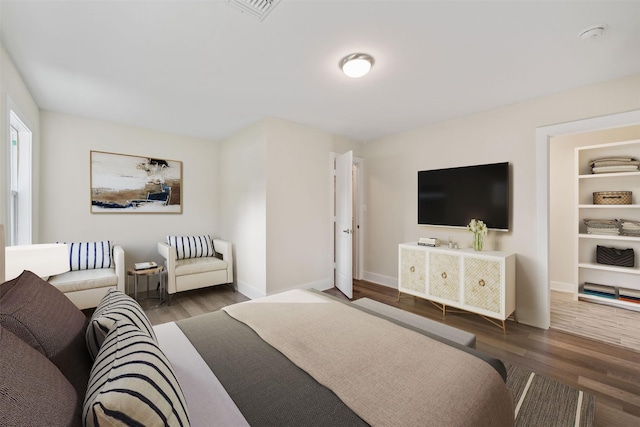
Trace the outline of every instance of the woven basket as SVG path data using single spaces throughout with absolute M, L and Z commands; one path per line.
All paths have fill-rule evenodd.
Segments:
M 623 205 L 632 203 L 632 191 L 604 191 L 602 192 L 593 192 L 593 204 L 600 205 Z

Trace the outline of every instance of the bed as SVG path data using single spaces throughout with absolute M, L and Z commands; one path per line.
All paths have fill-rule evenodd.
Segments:
M 0 425 L 110 425 L 117 421 L 124 425 L 263 426 L 350 426 L 369 425 L 392 426 L 513 426 L 513 398 L 505 383 L 505 372 L 502 363 L 471 348 L 446 342 L 405 327 L 318 292 L 295 290 L 233 305 L 216 312 L 152 327 L 137 302 L 119 291 L 110 291 L 89 320 L 49 284 L 28 272 L 0 286 L 0 344 L 3 366 L 0 393 Z

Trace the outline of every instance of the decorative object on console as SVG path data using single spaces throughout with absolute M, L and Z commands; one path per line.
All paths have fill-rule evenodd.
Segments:
M 429 246 L 439 246 L 439 242 L 437 238 L 419 238 L 418 244 L 420 245 Z
M 635 257 L 633 248 L 621 249 L 597 245 L 596 252 L 596 260 L 598 264 L 603 264 L 624 267 L 634 267 L 635 263 Z
M 473 249 L 477 251 L 482 251 L 483 245 L 483 237 L 487 235 L 487 228 L 484 222 L 481 220 L 472 219 L 466 228 L 474 234 L 473 241 Z
M 91 151 L 91 213 L 182 213 L 182 162 L 172 160 L 95 151 Z

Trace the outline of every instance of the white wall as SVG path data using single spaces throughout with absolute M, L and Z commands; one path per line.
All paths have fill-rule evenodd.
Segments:
M 540 313 L 545 310 L 544 301 L 548 301 L 548 283 L 536 283 L 536 203 L 536 155 L 535 134 L 536 128 L 556 123 L 606 115 L 640 108 L 640 74 L 485 112 L 471 116 L 379 139 L 365 144 L 366 174 L 367 233 L 365 243 L 365 278 L 384 277 L 387 282 L 397 284 L 397 243 L 416 240 L 420 237 L 431 236 L 446 240 L 450 234 L 463 246 L 471 246 L 471 235 L 463 230 L 417 226 L 417 171 L 421 170 L 475 164 L 509 161 L 512 167 L 512 207 L 511 232 L 490 232 L 484 247 L 517 253 L 517 305 L 518 319 L 524 323 L 544 327 L 544 321 Z
M 143 261 L 162 261 L 156 250 L 156 242 L 165 240 L 167 234 L 218 234 L 218 158 L 219 144 L 213 141 L 157 132 L 57 113 L 42 111 L 40 115 L 42 138 L 42 160 L 40 168 L 41 184 L 41 207 L 40 211 L 41 233 L 40 242 L 110 240 L 124 247 L 127 266 Z M 91 214 L 90 209 L 90 150 L 168 159 L 182 161 L 183 175 L 182 192 L 183 214 Z
M 33 161 L 32 202 L 33 218 L 32 239 L 34 243 L 38 242 L 40 229 L 38 221 L 39 201 L 38 197 L 39 191 L 40 138 L 39 119 L 40 111 L 33 98 L 4 47 L 0 43 L 0 171 L 0 224 L 7 224 L 9 217 L 8 195 L 9 187 L 9 150 L 10 138 L 8 125 L 9 121 L 9 109 L 15 109 L 19 116 L 32 131 L 32 153 Z M 8 239 L 9 232 L 6 233 Z
M 234 244 L 235 277 L 238 289 L 241 293 L 252 298 L 267 295 L 266 267 L 267 263 L 266 201 L 266 147 L 265 122 L 264 120 L 245 129 L 220 144 L 220 153 L 218 190 L 220 195 L 219 212 L 221 233 Z
M 549 249 L 550 253 L 549 274 L 551 285 L 551 289 L 570 292 L 574 292 L 576 285 L 574 258 L 576 247 L 575 234 L 576 224 L 574 223 L 575 211 L 575 184 L 576 180 L 574 168 L 576 147 L 636 139 L 640 139 L 640 126 L 629 126 L 621 128 L 572 135 L 553 137 L 550 142 L 549 176 L 550 184 L 549 201 L 550 211 L 549 234 L 550 238 Z
M 268 118 L 240 132 L 222 143 L 220 153 L 221 230 L 230 235 L 235 245 L 238 287 L 241 292 L 252 298 L 275 293 L 294 288 L 306 288 L 325 289 L 333 286 L 330 270 L 330 200 L 331 194 L 330 153 L 353 150 L 356 154 L 363 144 L 333 134 L 276 118 Z
M 271 118 L 267 122 L 267 292 L 274 293 L 293 288 L 303 287 L 323 290 L 333 287 L 333 277 L 330 273 L 330 261 L 329 257 L 331 240 L 330 211 L 332 192 L 332 179 L 330 175 L 330 153 L 347 151 L 354 148 L 360 149 L 362 145 L 333 134 L 283 120 Z

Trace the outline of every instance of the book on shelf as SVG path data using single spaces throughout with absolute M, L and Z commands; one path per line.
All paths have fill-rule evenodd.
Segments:
M 626 301 L 640 303 L 640 290 L 634 290 L 630 289 L 620 288 L 619 291 L 619 298 Z
M 584 295 L 590 295 L 595 296 L 612 299 L 616 299 L 616 295 L 611 293 L 595 291 L 586 289 L 583 292 Z
M 615 295 L 615 289 L 613 286 L 603 285 L 593 283 L 585 282 L 583 286 L 583 288 L 586 292 L 587 290 L 591 291 L 611 294 Z

